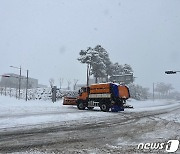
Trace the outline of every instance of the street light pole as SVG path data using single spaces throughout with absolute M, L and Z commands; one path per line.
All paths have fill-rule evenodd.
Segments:
M 20 100 L 20 96 L 21 84 L 21 65 L 19 69 L 20 70 L 19 83 L 19 98 Z
M 9 67 L 19 69 L 20 73 L 19 71 L 19 98 L 20 100 L 20 96 L 21 84 L 21 68 L 22 70 L 21 66 L 19 67 L 11 66 Z
M 28 75 L 29 71 L 27 69 L 27 77 L 26 82 L 27 80 L 26 85 L 26 102 L 28 99 Z

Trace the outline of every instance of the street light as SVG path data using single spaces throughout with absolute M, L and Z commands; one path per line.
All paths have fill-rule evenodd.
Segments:
M 0 75 L 0 76 L 5 77 L 12 77 L 9 75 Z
M 169 70 L 164 72 L 166 73 L 164 74 L 176 74 L 178 72 L 180 72 L 180 71 L 175 71 Z
M 20 70 L 19 83 L 19 98 L 20 100 L 20 96 L 21 82 L 21 70 L 22 70 L 21 66 L 19 67 L 11 66 L 9 67 L 15 68 Z M 29 70 L 26 70 L 27 74 L 26 75 L 26 102 L 28 99 L 27 93 L 29 92 L 27 92 L 28 90 L 28 84 L 29 74 Z M 24 69 L 23 68 L 23 70 L 24 70 Z
M 156 97 L 155 92 L 156 88 L 159 83 L 160 82 L 153 82 L 153 102 L 155 99 L 155 95 Z
M 26 70 L 27 72 L 26 85 L 26 102 L 28 99 L 28 95 L 27 97 L 28 89 L 28 82 L 29 74 L 29 70 Z
M 19 77 L 19 98 L 20 100 L 20 95 L 21 83 L 21 66 L 19 67 L 11 66 L 9 67 L 19 69 L 20 72 Z

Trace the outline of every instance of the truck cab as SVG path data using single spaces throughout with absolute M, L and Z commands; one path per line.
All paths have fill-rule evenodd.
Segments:
M 88 97 L 88 96 L 90 89 L 89 87 L 83 87 L 79 90 L 78 95 L 79 93 L 78 99 L 82 100 L 86 100 Z

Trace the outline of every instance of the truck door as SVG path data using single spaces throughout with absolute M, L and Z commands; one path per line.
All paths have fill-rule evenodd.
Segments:
M 89 88 L 90 87 L 82 87 L 79 91 L 79 99 L 84 100 L 86 100 L 88 98 Z

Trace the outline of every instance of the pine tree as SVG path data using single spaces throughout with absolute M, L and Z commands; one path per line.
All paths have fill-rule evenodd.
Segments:
M 109 56 L 108 52 L 100 45 L 96 45 L 94 48 L 88 47 L 87 50 L 81 50 L 79 54 L 80 56 L 77 60 L 84 64 L 87 64 L 90 69 L 90 74 L 95 76 L 96 82 L 97 83 L 98 78 L 106 78 L 106 81 L 108 81 L 110 76 L 110 80 L 111 82 L 111 77 L 115 75 L 119 75 L 126 74 L 134 72 L 133 71 L 130 65 L 127 64 L 121 65 L 119 63 L 115 63 L 113 64 L 110 59 Z
M 105 71 L 103 75 L 104 76 L 100 76 L 106 78 L 106 81 L 108 81 L 108 76 L 112 75 L 112 62 L 110 60 L 108 52 L 102 47 L 99 45 L 98 45 L 93 49 L 98 52 L 100 57 L 101 57 L 104 64 L 104 71 Z
M 89 65 L 90 67 L 91 75 L 95 75 L 94 76 L 96 80 L 96 83 L 98 78 L 103 78 L 107 76 L 111 71 L 110 72 L 110 67 L 109 67 L 111 63 L 109 57 L 108 53 L 104 48 L 99 45 L 97 45 L 93 50 L 90 46 L 87 50 L 81 50 L 79 54 L 80 54 L 80 57 L 78 59 L 81 63 L 85 63 Z

